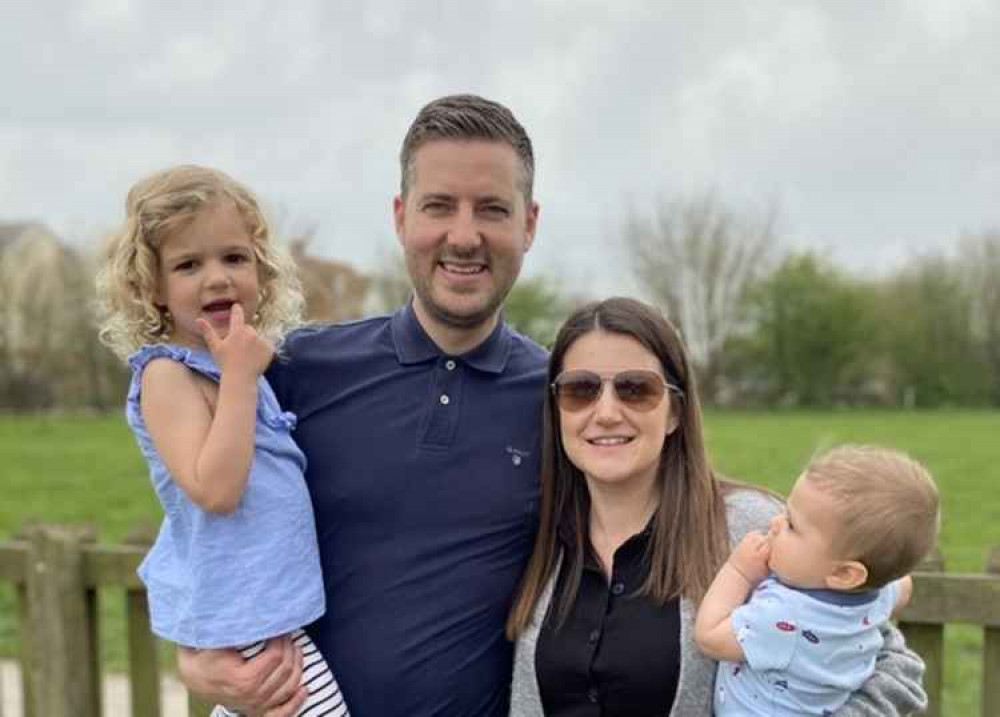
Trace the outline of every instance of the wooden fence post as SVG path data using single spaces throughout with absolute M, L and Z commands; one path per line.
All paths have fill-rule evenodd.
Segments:
M 30 629 L 29 598 L 26 584 L 17 584 L 16 589 L 16 594 L 15 598 L 20 641 L 21 673 L 22 705 L 23 704 L 24 717 L 36 717 L 34 692 L 29 670 L 24 668 L 34 662 L 31 651 L 32 645 L 29 636 Z
M 908 647 L 919 653 L 925 664 L 924 687 L 928 697 L 928 707 L 924 714 L 928 717 L 940 717 L 942 712 L 944 650 L 944 626 L 939 624 L 901 623 L 900 628 L 904 634 Z M 927 572 L 944 572 L 944 562 L 939 549 L 935 547 L 931 554 L 918 566 L 917 570 Z
M 30 712 L 40 717 L 101 717 L 101 697 L 99 662 L 97 654 L 97 606 L 96 591 L 85 586 L 81 544 L 95 541 L 96 531 L 90 526 L 43 526 L 31 528 L 29 539 L 29 566 L 26 586 L 29 633 L 23 636 L 31 645 L 27 669 L 31 686 L 30 697 L 33 702 Z
M 987 717 L 994 715 L 1000 715 L 1000 627 L 987 625 L 984 627 L 983 644 L 983 663 L 982 716 Z M 985 570 L 986 574 L 1000 575 L 1000 545 L 996 545 L 993 549 L 986 563 Z
M 160 674 L 158 667 L 157 642 L 151 631 L 148 601 L 145 590 L 140 587 L 126 588 L 125 607 L 129 662 L 129 679 L 132 714 L 147 717 L 161 717 L 161 706 Z M 143 524 L 134 526 L 126 538 L 125 544 L 138 546 L 148 549 L 155 538 L 155 527 Z

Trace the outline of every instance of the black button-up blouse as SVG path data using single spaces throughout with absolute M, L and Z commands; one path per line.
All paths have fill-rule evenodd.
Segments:
M 610 582 L 606 579 L 592 550 L 585 563 L 575 603 L 565 622 L 557 629 L 553 619 L 547 619 L 540 632 L 536 650 L 536 670 L 544 711 L 547 717 L 666 717 L 672 707 L 680 670 L 680 625 L 679 602 L 675 599 L 660 607 L 649 598 L 636 595 L 648 575 L 648 561 L 645 554 L 651 532 L 648 528 L 630 538 L 614 552 Z M 563 590 L 566 570 L 562 569 L 559 575 L 551 605 L 552 618 Z M 565 531 L 560 531 L 560 539 L 572 538 Z

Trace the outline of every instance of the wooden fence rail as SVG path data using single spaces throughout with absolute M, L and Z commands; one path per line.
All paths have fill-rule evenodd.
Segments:
M 14 584 L 20 643 L 25 717 L 101 717 L 101 668 L 98 646 L 97 588 L 116 587 L 123 591 L 128 649 L 128 672 L 132 713 L 137 717 L 161 717 L 160 678 L 155 637 L 150 633 L 148 607 L 144 589 L 135 572 L 145 553 L 145 544 L 97 545 L 94 530 L 75 526 L 33 526 L 15 540 L 0 544 L 0 580 Z M 940 717 L 944 659 L 944 626 L 953 622 L 980 626 L 984 632 L 983 646 L 982 717 L 1000 717 L 1000 546 L 987 563 L 986 574 L 953 574 L 923 570 L 914 574 L 914 598 L 901 616 L 900 625 L 910 646 L 918 652 L 927 664 L 925 684 L 931 703 L 928 715 Z M 211 708 L 189 695 L 189 717 L 208 717 Z
M 925 714 L 935 717 L 942 717 L 941 702 L 944 667 L 944 626 L 950 623 L 963 623 L 983 627 L 981 710 L 982 717 L 1000 717 L 1000 546 L 996 546 L 988 558 L 984 574 L 963 574 L 945 573 L 941 558 L 925 562 L 924 571 L 914 573 L 914 594 L 911 602 L 901 615 L 899 623 L 909 646 L 921 655 L 926 665 L 924 684 L 930 699 L 930 706 Z
M 97 589 L 114 586 L 122 589 L 126 621 L 131 711 L 135 717 L 161 717 L 160 679 L 155 638 L 150 631 L 148 606 L 144 587 L 135 574 L 149 544 L 112 546 L 96 544 L 92 528 L 46 525 L 27 528 L 17 540 L 0 544 L 0 579 L 14 584 L 21 649 L 22 691 L 25 717 L 101 717 L 100 660 L 98 645 Z M 212 708 L 189 694 L 189 717 L 208 717 Z

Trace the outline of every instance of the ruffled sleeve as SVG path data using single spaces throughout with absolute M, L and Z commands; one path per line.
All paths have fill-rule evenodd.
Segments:
M 183 364 L 196 371 L 218 382 L 221 375 L 219 370 L 209 354 L 186 347 L 169 344 L 149 344 L 141 347 L 128 358 L 128 364 L 133 373 L 133 377 L 127 398 L 130 403 L 138 400 L 142 373 L 151 360 L 158 358 L 168 358 Z

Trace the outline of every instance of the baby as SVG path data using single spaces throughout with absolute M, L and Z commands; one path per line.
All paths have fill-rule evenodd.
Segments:
M 875 447 L 841 446 L 812 461 L 793 486 L 784 514 L 774 518 L 768 534 L 749 533 L 722 567 L 701 603 L 695 625 L 695 639 L 703 653 L 719 661 L 714 698 L 716 715 L 832 715 L 872 673 L 882 639 L 879 627 L 907 603 L 913 588 L 908 574 L 935 544 L 939 523 L 939 496 L 931 476 L 919 463 L 900 453 Z

